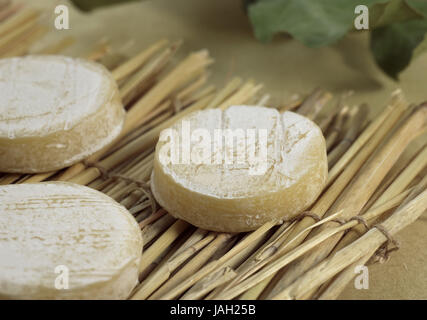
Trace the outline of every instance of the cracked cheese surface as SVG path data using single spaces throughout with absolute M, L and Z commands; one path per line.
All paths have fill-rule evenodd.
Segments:
M 277 221 L 284 219 L 290 219 L 310 206 L 319 195 L 327 179 L 327 160 L 325 142 L 321 130 L 311 120 L 292 112 L 285 112 L 281 114 L 275 109 L 255 106 L 234 106 L 225 110 L 213 109 L 195 112 L 173 125 L 171 129 L 175 130 L 179 139 L 190 144 L 190 148 L 184 149 L 183 154 L 200 154 L 200 160 L 205 156 L 211 157 L 204 162 L 184 161 L 167 162 L 162 160 L 163 149 L 171 140 L 161 138 L 157 145 L 152 176 L 152 188 L 157 201 L 173 215 L 189 222 L 199 227 L 215 231 L 238 232 L 253 230 L 270 220 Z M 219 149 L 213 145 L 210 154 L 196 151 L 200 140 L 190 138 L 191 134 L 200 128 L 208 132 L 211 137 L 215 137 L 215 130 L 219 129 L 223 132 L 228 129 L 248 131 L 262 129 L 267 132 L 266 149 L 266 157 L 258 162 L 251 160 L 249 150 L 262 150 L 262 139 L 246 140 L 236 137 L 232 147 L 227 149 L 227 144 L 224 139 L 222 153 L 231 154 L 237 159 L 243 149 L 238 149 L 238 144 L 246 146 L 247 153 L 240 161 L 226 162 L 224 156 L 222 162 L 215 162 Z M 263 163 L 264 167 L 260 174 L 254 174 L 254 167 Z M 190 137 L 184 132 L 190 127 Z M 215 138 L 210 139 L 214 145 Z
M 44 183 L 0 186 L 0 298 L 13 299 L 123 299 L 128 297 L 138 280 L 138 267 L 142 252 L 142 238 L 140 229 L 132 215 L 122 206 L 109 197 L 93 189 L 75 184 L 60 182 L 48 182 Z M 68 268 L 68 289 L 63 289 L 65 285 L 63 267 Z
M 32 173 L 57 170 L 73 164 L 87 157 L 105 146 L 118 136 L 123 125 L 125 113 L 119 95 L 117 85 L 109 72 L 102 65 L 81 59 L 50 55 L 31 56 L 0 59 L 0 171 L 7 172 Z

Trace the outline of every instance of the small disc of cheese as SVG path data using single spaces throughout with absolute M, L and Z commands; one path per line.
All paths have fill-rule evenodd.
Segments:
M 60 56 L 43 55 L 4 59 L 0 59 L 0 171 L 7 172 L 32 173 L 57 170 L 73 164 L 87 157 L 104 147 L 119 135 L 123 125 L 125 114 L 118 91 L 117 85 L 111 75 L 102 65 L 84 60 Z
M 156 200 L 173 215 L 204 229 L 226 232 L 241 232 L 255 229 L 268 221 L 277 221 L 292 218 L 310 206 L 320 194 L 327 178 L 327 161 L 325 141 L 321 131 L 311 120 L 292 112 L 285 112 L 281 115 L 276 109 L 253 106 L 233 106 L 224 111 L 213 109 L 192 113 L 161 133 L 156 149 L 151 185 Z
M 122 206 L 109 197 L 93 189 L 75 184 L 60 182 L 47 182 L 45 183 L 0 186 L 0 298 L 5 299 L 123 299 L 127 298 L 138 281 L 138 268 L 142 252 L 142 239 L 141 232 L 133 216 Z

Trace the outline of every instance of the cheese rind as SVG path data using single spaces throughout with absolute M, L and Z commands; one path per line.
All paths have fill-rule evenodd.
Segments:
M 254 174 L 254 163 L 247 154 L 243 162 L 215 163 L 215 152 L 210 153 L 211 158 L 204 163 L 185 162 L 180 158 L 178 162 L 165 162 L 162 158 L 166 146 L 171 141 L 161 137 L 157 145 L 151 182 L 153 193 L 157 201 L 173 215 L 204 229 L 225 232 L 240 232 L 253 230 L 267 222 L 291 219 L 311 205 L 322 191 L 327 178 L 327 161 L 325 141 L 321 131 L 311 120 L 292 112 L 279 113 L 276 109 L 251 106 L 234 106 L 223 111 L 216 109 L 194 112 L 169 128 L 179 137 L 191 137 L 192 133 L 199 129 L 206 129 L 213 137 L 216 129 L 227 130 L 242 130 L 246 132 L 253 129 L 267 131 L 267 139 L 265 144 L 266 156 L 258 165 L 265 165 L 265 170 L 258 174 Z M 241 152 L 236 152 L 239 142 L 236 138 L 233 151 L 222 150 L 235 155 L 235 161 Z M 258 151 L 263 149 L 262 140 L 258 139 L 252 147 Z M 190 138 L 190 153 L 201 142 Z M 250 140 L 241 140 L 240 143 L 246 143 L 246 147 L 250 145 Z M 190 128 L 190 134 L 185 134 L 185 128 Z
M 123 299 L 127 298 L 138 281 L 138 269 L 142 252 L 142 238 L 140 229 L 132 215 L 122 206 L 109 197 L 93 189 L 75 184 L 60 182 L 48 182 L 44 183 L 0 186 L 0 298 L 13 299 Z
M 125 114 L 116 83 L 109 72 L 102 65 L 81 59 L 50 55 L 46 56 L 28 56 L 21 58 L 0 59 L 0 131 L 0 171 L 7 172 L 32 173 L 58 170 L 82 160 L 110 143 L 120 134 L 124 121 Z

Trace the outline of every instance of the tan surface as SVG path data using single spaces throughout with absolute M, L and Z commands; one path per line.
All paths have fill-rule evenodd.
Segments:
M 182 38 L 185 42 L 178 56 L 206 47 L 216 61 L 212 69 L 211 81 L 220 85 L 227 79 L 234 75 L 255 79 L 265 84 L 265 91 L 272 94 L 273 101 L 286 101 L 294 93 L 306 93 L 315 87 L 320 86 L 337 93 L 352 89 L 357 92 L 350 100 L 355 103 L 368 102 L 371 107 L 371 115 L 376 113 L 383 107 L 391 91 L 398 86 L 378 70 L 373 62 L 368 49 L 369 45 L 367 34 L 359 33 L 350 35 L 332 48 L 309 49 L 295 41 L 282 37 L 277 38 L 273 43 L 263 44 L 254 40 L 249 23 L 242 10 L 240 0 L 217 0 L 213 1 L 189 0 L 153 0 L 100 10 L 91 15 L 80 15 L 73 10 L 70 21 L 72 30 L 66 31 L 56 31 L 55 37 L 61 37 L 68 34 L 79 35 L 80 49 L 85 48 L 104 36 L 108 37 L 116 49 L 128 52 L 135 52 L 158 39 L 166 37 L 172 40 Z M 402 244 L 402 249 L 394 254 L 391 260 L 385 265 L 377 265 L 370 267 L 370 290 L 356 290 L 351 283 L 340 298 L 349 299 L 427 299 L 427 236 L 427 214 L 424 217 L 397 235 Z M 427 92 L 425 92 L 427 55 L 423 55 L 413 63 L 401 76 L 400 85 L 411 102 L 419 102 L 427 98 Z M 51 0 L 37 1 L 37 5 L 50 8 L 53 14 L 53 6 L 61 2 Z

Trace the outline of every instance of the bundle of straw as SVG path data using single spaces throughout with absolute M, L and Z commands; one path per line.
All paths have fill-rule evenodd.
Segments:
M 427 148 L 425 142 L 414 149 L 407 146 L 427 130 L 427 105 L 409 106 L 400 91 L 394 92 L 390 102 L 377 118 L 367 121 L 367 105 L 349 106 L 345 104 L 345 97 L 334 98 L 329 92 L 319 89 L 302 99 L 274 106 L 280 110 L 293 110 L 314 120 L 320 126 L 326 138 L 330 170 L 326 188 L 308 212 L 293 221 L 285 221 L 279 225 L 267 223 L 255 231 L 244 234 L 231 234 L 212 232 L 196 228 L 181 220 L 177 220 L 156 205 L 147 187 L 152 169 L 154 147 L 162 130 L 192 111 L 213 108 L 224 109 L 233 104 L 267 104 L 269 96 L 260 94 L 262 86 L 251 80 L 245 82 L 238 78 L 232 78 L 221 90 L 207 84 L 208 74 L 207 68 L 213 62 L 207 51 L 194 52 L 174 66 L 170 60 L 181 45 L 181 41 L 171 43 L 167 40 L 160 40 L 129 59 L 112 63 L 113 54 L 106 42 L 97 43 L 91 52 L 84 52 L 81 56 L 103 63 L 110 68 L 120 87 L 120 91 L 127 110 L 127 117 L 122 135 L 110 145 L 83 162 L 61 171 L 30 175 L 8 174 L 0 175 L 0 185 L 15 183 L 30 183 L 51 180 L 69 181 L 90 186 L 111 196 L 129 209 L 141 227 L 145 245 L 140 267 L 141 281 L 130 298 L 137 299 L 336 299 L 354 275 L 354 267 L 374 260 L 385 261 L 391 250 L 389 244 L 398 245 L 394 238 L 397 232 L 416 220 L 427 208 L 426 174 Z M 43 35 L 45 28 L 38 19 L 40 13 L 6 2 L 0 8 L 0 57 L 29 54 L 31 45 Z M 39 51 L 39 53 L 59 53 L 75 42 L 72 38 L 65 38 Z

